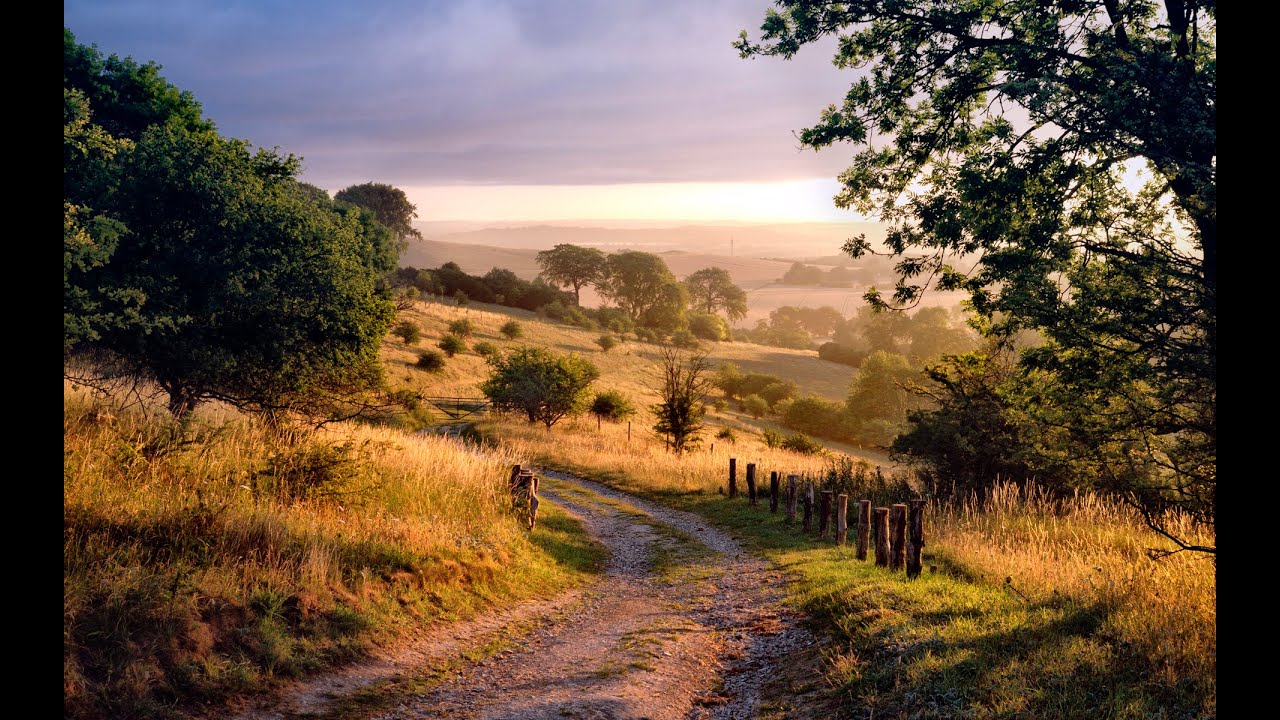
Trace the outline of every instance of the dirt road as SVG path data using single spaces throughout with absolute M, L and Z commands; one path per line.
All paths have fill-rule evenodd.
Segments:
M 580 518 L 590 534 L 608 547 L 612 554 L 603 578 L 591 587 L 450 628 L 449 636 L 300 685 L 277 707 L 244 715 L 246 719 L 310 717 L 530 719 L 620 719 L 749 718 L 780 699 L 761 697 L 760 689 L 780 658 L 813 642 L 780 602 L 784 578 L 762 561 L 745 554 L 733 539 L 690 514 L 665 508 L 585 480 L 545 471 L 540 494 Z M 495 654 L 477 650 L 508 646 Z

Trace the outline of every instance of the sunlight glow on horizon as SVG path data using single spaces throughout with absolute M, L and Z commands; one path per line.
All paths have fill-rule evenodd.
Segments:
M 416 208 L 419 221 L 501 221 L 583 219 L 782 222 L 864 220 L 859 214 L 834 207 L 832 199 L 840 187 L 838 181 L 830 178 L 767 182 L 706 182 L 599 185 L 493 185 L 401 186 Z

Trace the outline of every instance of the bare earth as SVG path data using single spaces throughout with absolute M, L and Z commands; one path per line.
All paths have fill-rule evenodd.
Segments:
M 785 577 L 765 562 L 745 554 L 733 539 L 690 514 L 661 507 L 583 479 L 545 471 L 541 495 L 581 519 L 590 534 L 608 547 L 612 554 L 604 577 L 592 587 L 443 629 L 450 635 L 295 686 L 272 708 L 260 708 L 241 716 L 245 720 L 321 717 L 517 719 L 621 719 L 750 718 L 773 703 L 760 692 L 782 658 L 814 643 L 792 612 L 780 605 Z M 364 713 L 343 699 L 353 694 L 416 677 L 431 677 L 418 692 L 400 694 Z M 515 640 L 508 649 L 473 663 L 462 656 L 498 639 Z

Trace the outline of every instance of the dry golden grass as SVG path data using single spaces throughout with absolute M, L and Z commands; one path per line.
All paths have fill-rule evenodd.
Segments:
M 600 555 L 567 518 L 553 509 L 531 536 L 511 514 L 504 484 L 514 455 L 499 449 L 481 452 L 448 438 L 411 436 L 391 429 L 346 424 L 297 443 L 286 443 L 240 416 L 210 408 L 182 436 L 171 420 L 139 410 L 106 407 L 70 387 L 64 395 L 64 682 L 67 716 L 154 716 L 190 701 L 255 689 L 274 677 L 298 675 L 346 657 L 369 645 L 504 601 L 548 594 L 584 578 Z
M 428 373 L 413 367 L 419 351 L 433 348 L 446 333 L 448 322 L 466 317 L 477 325 L 477 333 L 467 340 L 469 347 L 480 341 L 490 341 L 502 349 L 521 344 L 546 347 L 562 353 L 577 353 L 591 360 L 602 371 L 596 387 L 620 389 L 644 405 L 656 401 L 657 364 L 658 350 L 654 345 L 636 341 L 625 342 L 606 353 L 594 341 L 603 333 L 539 319 L 531 312 L 475 303 L 462 307 L 444 303 L 420 301 L 399 317 L 417 323 L 423 330 L 423 339 L 411 347 L 392 335 L 384 341 L 382 353 L 391 381 L 423 389 L 432 395 L 479 396 L 477 385 L 488 375 L 485 360 L 470 351 L 447 360 L 443 373 Z M 844 401 L 854 372 L 851 367 L 819 359 L 816 353 L 744 343 L 703 343 L 713 368 L 726 361 L 735 363 L 742 371 L 776 374 L 796 381 L 804 392 L 812 392 L 830 400 Z M 509 341 L 499 333 L 499 327 L 513 318 L 523 325 L 524 337 Z
M 1214 558 L 1190 551 L 1152 560 L 1147 550 L 1176 550 L 1172 543 L 1147 529 L 1133 509 L 1087 492 L 1058 503 L 1033 487 L 1022 491 L 1014 485 L 996 485 L 980 507 L 975 498 L 952 508 L 933 508 L 929 542 L 935 551 L 996 585 L 1010 577 L 1012 586 L 1033 600 L 1046 601 L 1056 594 L 1071 597 L 1106 614 L 1101 629 L 1144 657 L 1159 674 L 1154 680 L 1173 686 L 1184 678 L 1195 678 L 1213 687 L 1216 676 L 1216 566 Z M 1213 535 L 1177 517 L 1169 525 L 1185 539 L 1208 546 L 1216 544 Z

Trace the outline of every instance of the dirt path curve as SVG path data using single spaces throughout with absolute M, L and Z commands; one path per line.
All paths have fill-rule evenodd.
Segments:
M 522 633 L 514 648 L 479 662 L 455 662 L 427 691 L 399 699 L 395 708 L 365 716 L 385 720 L 408 718 L 458 718 L 496 720 L 751 718 L 762 703 L 759 689 L 779 658 L 812 642 L 791 612 L 780 605 L 785 577 L 762 561 L 746 554 L 733 539 L 691 514 L 669 509 L 580 478 L 544 470 L 541 495 L 581 519 L 589 533 L 608 547 L 612 554 L 603 579 L 593 587 L 482 620 L 451 627 L 451 639 L 415 647 L 411 655 L 385 659 L 301 686 L 284 709 L 247 716 L 258 719 L 332 715 L 334 699 L 383 679 L 448 658 L 530 618 L 551 618 L 535 629 Z

